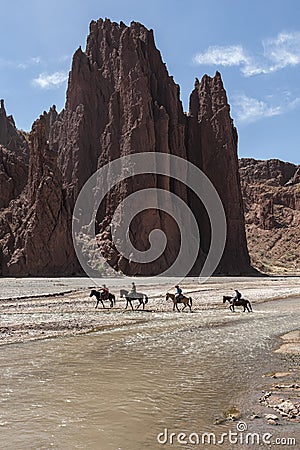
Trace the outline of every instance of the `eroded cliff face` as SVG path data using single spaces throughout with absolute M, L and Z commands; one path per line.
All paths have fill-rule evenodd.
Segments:
M 28 173 L 28 143 L 26 134 L 19 131 L 16 127 L 12 116 L 7 116 L 4 104 L 4 100 L 1 100 L 0 107 L 0 193 L 0 209 L 8 206 L 9 202 L 20 194 L 26 184 Z
M 57 152 L 49 147 L 47 127 L 52 111 L 42 116 L 33 124 L 29 139 L 29 159 L 27 183 L 19 196 L 10 202 L 9 207 L 1 211 L 0 219 L 2 236 L 2 274 L 16 276 L 47 275 L 58 275 L 71 272 L 75 259 L 70 233 L 70 220 L 65 205 L 61 174 L 57 165 Z
M 299 263 L 300 257 L 300 189 L 299 166 L 274 159 L 265 161 L 244 158 L 240 160 L 240 167 L 241 183 L 244 203 L 247 235 L 249 250 L 251 256 L 252 264 L 260 270 L 269 273 L 299 273 L 300 269 Z
M 86 181 L 98 168 L 119 157 L 141 152 L 161 152 L 181 157 L 192 162 L 205 172 L 214 184 L 224 204 L 228 222 L 228 238 L 225 252 L 218 271 L 224 273 L 246 273 L 251 271 L 246 243 L 237 160 L 237 135 L 231 119 L 225 91 L 219 74 L 212 78 L 206 76 L 196 85 L 191 97 L 189 117 L 183 113 L 178 86 L 168 72 L 155 45 L 152 31 L 135 22 L 128 26 L 101 19 L 91 23 L 85 52 L 79 48 L 74 55 L 68 85 L 65 109 L 59 115 L 53 107 L 34 123 L 30 136 L 30 155 L 28 163 L 28 144 L 19 142 L 14 151 L 14 156 L 24 147 L 23 184 L 18 184 L 13 177 L 11 168 L 3 176 L 3 185 L 7 185 L 1 206 L 0 238 L 2 245 L 2 273 L 40 275 L 77 273 L 80 268 L 75 256 L 71 239 L 71 222 L 74 205 L 79 192 Z M 183 183 L 153 173 L 123 180 L 109 193 L 99 209 L 97 217 L 97 228 L 99 247 L 109 262 L 117 269 L 132 275 L 151 275 L 160 273 L 171 265 L 177 256 L 180 244 L 180 229 L 169 215 L 153 208 L 137 216 L 131 227 L 131 238 L 133 245 L 142 251 L 149 248 L 149 232 L 157 228 L 165 231 L 169 241 L 164 254 L 153 263 L 141 265 L 120 256 L 115 248 L 111 238 L 110 223 L 117 205 L 131 193 L 144 188 L 161 188 L 174 193 L 190 204 L 197 218 L 203 240 L 193 273 L 199 273 L 210 244 L 210 227 L 202 207 Z M 0 142 L 8 152 L 13 145 L 10 118 L 2 123 L 0 109 Z M 12 179 L 10 188 L 7 176 Z
M 248 254 L 246 238 L 242 194 L 241 196 L 237 151 L 237 131 L 230 116 L 230 109 L 220 73 L 218 71 L 213 78 L 205 75 L 201 81 L 196 79 L 195 86 L 190 98 L 190 108 L 187 133 L 187 141 L 188 159 L 200 168 L 211 181 L 216 189 L 222 201 L 225 211 L 227 222 L 227 240 L 224 254 L 219 266 L 219 272 L 237 274 L 249 272 L 250 261 Z M 191 192 L 189 199 L 203 234 L 203 248 L 206 253 L 210 244 L 210 226 L 208 218 L 201 204 Z

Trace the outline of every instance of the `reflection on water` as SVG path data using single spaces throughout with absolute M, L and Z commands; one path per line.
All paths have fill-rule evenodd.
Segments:
M 135 450 L 165 448 L 156 442 L 156 435 L 166 427 L 172 430 L 203 432 L 221 428 L 212 424 L 222 411 L 234 403 L 235 398 L 249 391 L 264 370 L 262 364 L 266 355 L 275 361 L 278 357 L 270 353 L 272 336 L 299 327 L 299 306 L 296 300 L 259 305 L 254 314 L 229 314 L 223 311 L 204 311 L 192 314 L 176 315 L 170 320 L 170 315 L 156 314 L 155 320 L 141 325 L 78 337 L 42 341 L 0 348 L 1 356 L 0 400 L 1 406 L 0 421 L 2 441 L 7 449 L 72 449 Z

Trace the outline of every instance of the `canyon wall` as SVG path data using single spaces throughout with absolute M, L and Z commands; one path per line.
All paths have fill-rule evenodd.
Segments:
M 53 106 L 34 123 L 29 136 L 16 129 L 13 119 L 7 116 L 2 101 L 0 112 L 0 182 L 1 186 L 0 213 L 0 262 L 2 275 L 68 275 L 80 273 L 81 269 L 74 252 L 71 236 L 72 213 L 77 196 L 85 182 L 99 168 L 116 158 L 141 152 L 161 152 L 178 156 L 193 163 L 209 177 L 221 197 L 227 217 L 228 232 L 225 252 L 216 272 L 227 274 L 252 273 L 247 247 L 237 156 L 237 133 L 230 116 L 230 110 L 220 74 L 213 77 L 204 76 L 201 82 L 197 80 L 191 96 L 189 114 L 184 113 L 180 99 L 180 89 L 168 72 L 154 41 L 153 31 L 134 21 L 128 26 L 100 19 L 91 23 L 85 51 L 80 48 L 74 54 L 68 84 L 65 107 L 59 114 Z M 150 275 L 159 274 L 173 263 L 180 248 L 180 230 L 170 215 L 154 208 L 138 215 L 131 223 L 130 235 L 133 245 L 143 252 L 149 248 L 149 232 L 158 228 L 166 233 L 168 241 L 165 251 L 155 262 L 141 265 L 127 259 L 118 253 L 112 241 L 110 223 L 116 207 L 130 194 L 140 189 L 150 188 L 164 189 L 175 194 L 189 204 L 199 224 L 201 236 L 201 248 L 191 274 L 199 274 L 210 245 L 210 226 L 204 207 L 184 183 L 154 173 L 123 180 L 107 196 L 99 208 L 96 224 L 99 249 L 114 268 L 130 275 Z M 167 199 L 172 210 L 174 205 Z

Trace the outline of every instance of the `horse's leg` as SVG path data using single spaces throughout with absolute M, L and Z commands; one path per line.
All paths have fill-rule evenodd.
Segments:
M 178 307 L 178 302 L 176 302 L 176 308 L 179 313 L 180 311 Z
M 190 311 L 191 313 L 192 311 L 191 306 L 189 302 L 188 304 Z
M 134 310 L 131 299 L 129 299 L 129 301 L 132 311 L 134 311 Z
M 127 309 L 129 302 L 127 297 L 125 297 L 126 299 L 126 304 L 125 309 Z
M 102 305 L 103 308 L 105 308 L 104 302 L 103 302 L 101 298 L 100 301 Z
M 143 311 L 145 307 L 145 304 L 142 298 L 141 302 L 142 300 L 143 309 L 142 307 Z
M 173 313 L 175 310 L 176 301 L 174 300 L 173 300 Z
M 112 299 L 110 299 L 110 307 L 112 308 L 114 304 Z
M 137 299 L 139 300 L 139 304 L 136 309 L 139 309 L 140 305 L 141 307 L 142 301 L 141 299 Z
M 95 309 L 97 309 L 99 302 L 99 300 L 97 298 Z

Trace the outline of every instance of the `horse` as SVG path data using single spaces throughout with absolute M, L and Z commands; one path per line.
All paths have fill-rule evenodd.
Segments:
M 253 312 L 251 304 L 249 300 L 241 298 L 240 300 L 233 300 L 233 297 L 229 296 L 223 296 L 223 302 L 224 304 L 227 300 L 230 304 L 230 306 L 229 307 L 232 312 L 235 312 L 234 306 L 243 306 L 244 310 L 243 311 L 244 313 L 247 309 L 248 312 Z
M 97 300 L 95 308 L 95 310 L 98 306 L 98 305 L 100 301 L 104 309 L 104 305 L 103 300 L 109 300 L 110 302 L 110 307 L 112 308 L 115 304 L 115 295 L 110 293 L 109 293 L 107 297 L 103 296 L 105 297 L 102 296 L 101 292 L 94 290 L 92 290 L 90 294 L 90 297 L 95 296 Z
M 190 310 L 190 312 L 192 312 L 191 308 L 192 304 L 192 299 L 190 296 L 189 298 L 185 296 L 182 295 L 180 296 L 179 297 L 174 294 L 170 293 L 167 293 L 166 295 L 166 299 L 167 301 L 170 297 L 173 301 L 173 311 L 175 311 L 175 306 L 178 312 L 180 312 L 180 311 L 178 307 L 178 303 L 183 303 L 184 305 L 184 307 L 182 309 L 182 311 L 188 306 Z
M 134 297 L 130 295 L 129 291 L 122 289 L 120 291 L 120 296 L 121 298 L 125 297 L 126 299 L 126 303 L 125 310 L 130 305 L 133 311 L 134 309 L 132 304 L 132 300 L 138 300 L 139 302 L 139 304 L 136 309 L 138 309 L 142 304 L 143 306 L 143 311 L 146 303 L 147 304 L 148 302 L 148 298 L 146 294 L 136 292 L 136 295 L 135 293 Z M 145 297 L 145 302 L 144 300 Z

